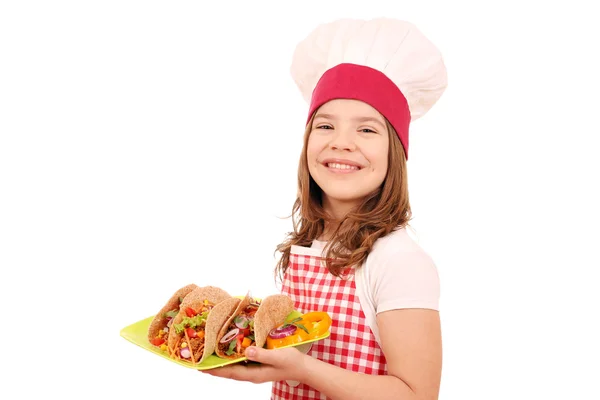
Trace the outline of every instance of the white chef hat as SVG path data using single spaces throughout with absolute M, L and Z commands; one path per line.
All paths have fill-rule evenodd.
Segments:
M 298 44 L 295 50 L 291 67 L 291 74 L 306 101 L 310 103 L 308 121 L 318 107 L 331 100 L 341 98 L 362 100 L 375 108 L 389 121 L 396 130 L 408 158 L 408 128 L 411 120 L 415 120 L 424 115 L 439 99 L 447 86 L 447 74 L 441 53 L 414 25 L 408 22 L 386 18 L 377 18 L 372 20 L 342 19 L 320 25 Z

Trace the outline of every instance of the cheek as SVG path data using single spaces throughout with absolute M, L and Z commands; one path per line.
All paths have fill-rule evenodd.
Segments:
M 309 166 L 316 164 L 319 155 L 321 150 L 321 148 L 318 143 L 315 142 L 317 141 L 311 141 L 309 138 L 309 141 L 307 145 L 307 159 Z
M 316 168 L 318 157 L 320 152 L 315 147 L 313 143 L 312 146 L 310 140 L 307 146 L 306 156 L 307 158 L 307 165 L 309 174 L 314 178 L 316 172 Z
M 387 145 L 381 145 L 383 146 L 378 146 L 370 149 L 369 153 L 367 157 L 369 159 L 371 168 L 374 172 L 381 173 L 385 174 L 387 172 L 388 164 L 388 152 L 389 150 Z
M 384 155 L 381 159 L 381 163 L 384 173 L 386 173 L 388 169 L 389 160 L 388 159 L 388 152 L 386 151 Z

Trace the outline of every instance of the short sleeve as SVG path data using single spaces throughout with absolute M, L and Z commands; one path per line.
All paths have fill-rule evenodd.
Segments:
M 437 268 L 430 256 L 420 248 L 408 251 L 396 251 L 380 256 L 370 267 L 370 281 L 376 313 L 397 309 L 420 308 L 439 310 L 440 284 Z

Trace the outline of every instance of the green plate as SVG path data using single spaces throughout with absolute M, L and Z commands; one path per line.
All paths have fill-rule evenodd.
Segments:
M 194 365 L 190 363 L 168 357 L 169 355 L 150 343 L 147 337 L 148 328 L 154 317 L 152 316 L 127 326 L 120 331 L 120 335 L 127 340 L 132 343 L 161 357 L 170 361 L 181 365 L 185 367 L 200 370 L 205 370 L 241 362 L 248 359 L 244 357 L 235 360 L 223 359 L 214 354 L 208 357 L 200 364 Z M 326 333 L 313 339 L 282 347 L 294 347 L 321 340 L 329 337 L 330 333 L 328 330 Z M 298 311 L 294 311 L 286 317 L 287 322 L 304 315 Z

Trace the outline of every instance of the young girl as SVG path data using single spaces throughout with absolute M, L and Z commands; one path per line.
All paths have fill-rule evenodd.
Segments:
M 327 311 L 333 320 L 330 337 L 314 343 L 306 354 L 295 348 L 268 350 L 249 346 L 246 356 L 261 365 L 237 365 L 206 371 L 212 375 L 253 382 L 273 382 L 272 399 L 438 399 L 442 359 L 440 320 L 438 314 L 439 284 L 437 270 L 432 260 L 407 234 L 406 227 L 411 217 L 407 185 L 408 131 L 409 123 L 427 112 L 440 97 L 446 86 L 446 71 L 440 52 L 412 25 L 402 21 L 381 18 L 367 21 L 344 19 L 320 26 L 297 46 L 292 67 L 292 75 L 310 105 L 298 175 L 298 194 L 294 207 L 294 230 L 278 248 L 282 256 L 276 268 L 282 278 L 282 292 L 291 297 L 300 312 Z

